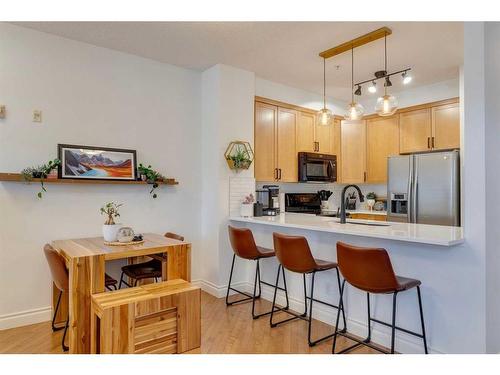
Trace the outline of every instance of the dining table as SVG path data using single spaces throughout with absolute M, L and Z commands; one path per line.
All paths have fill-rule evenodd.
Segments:
M 51 245 L 64 257 L 68 269 L 69 283 L 68 292 L 63 294 L 59 311 L 54 322 L 63 324 L 69 316 L 68 334 L 69 352 L 73 354 L 86 354 L 91 352 L 91 299 L 93 294 L 105 292 L 105 275 L 106 261 L 121 259 L 128 259 L 130 264 L 148 256 L 162 259 L 162 281 L 180 279 L 191 282 L 191 243 L 166 237 L 160 234 L 150 233 L 144 233 L 143 238 L 144 242 L 119 246 L 106 244 L 102 237 L 54 240 Z M 53 283 L 53 312 L 60 291 Z

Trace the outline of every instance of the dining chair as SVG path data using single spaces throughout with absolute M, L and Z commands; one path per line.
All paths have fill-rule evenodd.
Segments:
M 134 280 L 133 286 L 136 286 L 140 280 L 152 278 L 157 282 L 157 280 L 162 278 L 162 261 L 158 259 L 153 259 L 146 262 L 134 264 L 126 265 L 121 268 L 122 271 L 119 284 L 118 289 L 121 289 L 122 283 L 129 287 L 132 286 L 124 280 L 124 275 L 128 276 L 130 280 Z M 167 232 L 164 236 L 168 238 L 174 239 L 180 241 L 184 241 L 184 237 L 180 235 L 171 232 Z

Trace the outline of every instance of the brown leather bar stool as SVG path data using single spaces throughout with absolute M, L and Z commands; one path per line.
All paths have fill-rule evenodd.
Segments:
M 69 349 L 64 343 L 66 335 L 69 322 L 69 315 L 67 319 L 64 327 L 55 327 L 54 323 L 60 305 L 61 299 L 63 292 L 67 292 L 69 288 L 69 281 L 68 272 L 66 267 L 65 260 L 50 244 L 46 244 L 43 249 L 50 269 L 53 281 L 56 286 L 60 291 L 57 302 L 52 321 L 52 330 L 56 331 L 60 330 L 64 328 L 64 331 L 62 341 L 62 347 L 63 351 L 67 351 Z
M 319 342 L 327 339 L 335 335 L 333 333 L 313 341 L 311 338 L 312 318 L 313 301 L 335 308 L 336 308 L 340 314 L 341 309 L 345 328 L 345 317 L 343 309 L 336 305 L 325 302 L 314 298 L 315 273 L 335 269 L 337 278 L 337 282 L 340 294 L 340 278 L 338 269 L 336 263 L 317 259 L 313 257 L 306 238 L 301 236 L 291 236 L 277 233 L 273 233 L 274 246 L 277 257 L 280 263 L 278 270 L 276 281 L 276 285 L 278 285 L 281 267 L 284 280 L 285 278 L 284 269 L 296 273 L 303 274 L 304 298 L 304 314 L 297 314 L 290 311 L 286 311 L 293 317 L 274 323 L 273 320 L 273 313 L 271 313 L 270 320 L 271 327 L 275 327 L 280 324 L 296 319 L 302 319 L 308 321 L 308 340 L 309 346 L 314 346 Z M 306 274 L 311 274 L 311 284 L 310 297 L 307 296 L 306 279 Z M 275 304 L 277 289 L 275 289 L 273 299 L 273 310 Z M 308 316 L 307 299 L 310 303 Z M 337 320 L 337 327 L 339 322 Z
M 269 314 L 273 311 L 287 310 L 289 307 L 288 295 L 285 282 L 283 288 L 271 284 L 261 280 L 260 271 L 260 260 L 274 257 L 275 253 L 273 250 L 261 247 L 256 245 L 251 230 L 246 228 L 236 228 L 228 225 L 229 239 L 234 252 L 232 262 L 226 297 L 226 306 L 230 306 L 235 304 L 252 300 L 252 314 L 253 320 Z M 249 294 L 231 287 L 232 278 L 236 256 L 246 260 L 256 261 L 256 269 L 255 274 L 253 294 Z M 271 287 L 276 287 L 281 290 L 285 291 L 286 301 L 285 308 L 277 307 L 273 304 L 273 310 L 255 315 L 255 300 L 260 298 L 262 288 L 261 284 L 267 285 Z M 231 290 L 247 297 L 235 301 L 229 302 L 229 294 Z M 256 295 L 257 283 L 259 287 L 259 293 Z
M 150 278 L 155 279 L 155 281 L 162 277 L 162 261 L 157 259 L 153 259 L 146 262 L 134 264 L 126 265 L 121 268 L 122 272 L 120 277 L 120 281 L 118 289 L 122 289 L 121 288 L 122 283 L 130 287 L 132 287 L 123 279 L 124 275 L 128 276 L 130 279 L 135 280 L 134 285 L 136 287 L 140 279 L 141 280 Z M 174 239 L 180 241 L 184 241 L 184 237 L 180 235 L 171 232 L 167 232 L 163 237 Z
M 371 344 L 371 322 L 375 322 L 386 326 L 391 327 L 391 347 L 390 354 L 394 353 L 395 345 L 395 331 L 398 330 L 418 337 L 423 339 L 425 353 L 428 353 L 424 321 L 419 280 L 398 276 L 394 272 L 389 256 L 386 250 L 382 248 L 374 248 L 358 247 L 339 242 L 337 242 L 337 256 L 338 266 L 344 278 L 341 289 L 339 305 L 343 307 L 343 295 L 346 281 L 353 286 L 367 293 L 368 319 L 368 337 L 364 340 L 360 340 L 350 335 L 346 332 L 335 332 L 332 349 L 332 353 L 335 353 L 337 335 L 341 335 L 355 341 L 356 344 L 343 350 L 337 354 L 349 351 L 360 345 L 368 346 L 380 352 L 386 352 Z M 421 334 L 396 326 L 396 305 L 398 293 L 409 290 L 416 287 L 417 292 L 422 332 Z M 390 324 L 371 317 L 370 310 L 370 293 L 379 294 L 393 294 L 392 323 Z M 339 322 L 339 314 L 335 320 Z

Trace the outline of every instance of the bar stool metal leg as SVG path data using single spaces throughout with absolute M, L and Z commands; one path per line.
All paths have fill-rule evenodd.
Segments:
M 422 304 L 421 295 L 420 286 L 417 286 L 417 291 L 419 306 L 420 315 L 421 321 L 422 333 L 422 337 L 424 345 L 424 348 L 425 354 L 428 354 L 427 342 L 426 338 L 425 327 L 424 321 Z
M 347 328 L 345 314 L 344 308 L 342 308 L 342 310 L 343 326 L 344 328 L 340 331 L 342 332 L 346 332 Z M 339 292 L 340 294 L 341 289 L 340 274 L 338 268 L 334 269 L 336 270 L 337 279 Z M 340 310 L 340 306 L 338 304 L 337 309 Z
M 367 302 L 368 320 L 367 322 L 368 326 L 368 335 L 365 341 L 366 342 L 370 342 L 371 340 L 371 319 L 370 300 L 370 295 L 368 291 L 367 293 Z
M 273 328 L 280 324 L 296 319 L 304 319 L 304 314 L 299 315 L 294 313 L 290 311 L 287 311 L 288 314 L 293 315 L 292 317 L 275 323 L 273 323 L 273 318 L 274 312 L 280 310 L 284 311 L 289 309 L 289 301 L 285 275 L 284 268 L 281 264 L 279 264 L 277 274 L 276 282 L 274 291 L 273 298 L 272 308 L 270 314 L 270 326 Z M 279 289 L 284 290 L 285 292 L 286 303 L 286 307 L 282 308 L 278 308 L 277 307 L 275 311 L 277 291 Z M 280 270 L 283 276 L 283 281 L 284 287 L 283 289 L 279 288 Z
M 69 316 L 68 318 L 65 325 L 64 330 L 62 341 L 62 348 L 65 352 L 69 350 L 69 347 L 64 344 L 67 331 L 69 323 Z
M 396 291 L 393 295 L 393 306 L 392 317 L 391 336 L 391 354 L 394 354 L 395 344 L 395 340 L 396 320 L 396 313 L 397 297 L 397 293 Z
M 63 291 L 60 291 L 56 305 L 56 307 L 53 315 L 52 324 L 52 331 L 58 331 L 64 328 L 65 327 L 56 327 L 55 325 L 55 321 L 60 305 L 61 300 L 63 293 Z

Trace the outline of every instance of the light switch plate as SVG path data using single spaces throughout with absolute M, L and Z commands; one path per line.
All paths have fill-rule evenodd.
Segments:
M 6 117 L 6 109 L 5 105 L 0 105 L 0 118 L 2 118 L 2 119 Z
M 42 111 L 40 110 L 34 110 L 33 113 L 33 122 L 36 122 L 41 123 L 42 121 Z

